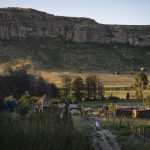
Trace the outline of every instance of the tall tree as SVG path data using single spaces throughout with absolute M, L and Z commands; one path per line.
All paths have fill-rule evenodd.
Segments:
M 105 93 L 104 88 L 104 86 L 99 77 L 97 79 L 97 87 L 98 99 L 103 99 L 104 97 L 104 91 Z
M 32 105 L 34 105 L 36 101 L 36 98 L 31 96 L 29 92 L 27 91 L 26 90 L 24 94 L 23 94 L 18 102 L 18 106 L 17 111 L 20 115 L 27 115 L 32 108 Z
M 97 97 L 97 77 L 94 73 L 91 77 L 92 81 L 92 98 L 95 100 Z
M 53 83 L 49 83 L 51 84 L 47 84 L 46 93 L 46 95 L 50 97 L 51 98 L 56 98 L 60 96 L 60 92 L 58 87 Z
M 135 79 L 135 84 L 134 85 L 136 90 L 136 94 L 135 92 L 137 98 L 138 98 L 142 99 L 143 97 L 143 92 L 147 87 L 149 81 L 148 80 L 148 79 L 147 75 L 142 72 L 140 72 L 136 74 Z
M 85 80 L 85 84 L 87 93 L 87 99 L 90 100 L 92 96 L 92 88 L 91 84 L 92 86 L 91 81 L 91 77 L 89 76 L 87 76 Z
M 87 93 L 87 99 L 91 100 L 92 99 L 96 99 L 97 97 L 96 98 L 97 93 L 96 95 L 97 91 L 97 76 L 95 74 L 91 74 L 87 76 L 85 80 Z
M 25 91 L 29 91 L 32 96 L 42 96 L 48 92 L 50 92 L 49 87 L 49 83 L 40 76 L 28 74 L 26 70 L 18 69 L 20 70 L 15 70 L 13 71 L 9 74 L 0 75 L 0 99 L 2 99 L 6 97 L 11 95 L 15 97 L 16 98 L 20 98 L 20 97 Z M 51 85 L 51 91 L 55 91 L 56 94 L 57 87 L 56 89 L 54 86 L 55 85 Z
M 67 100 L 71 95 L 71 90 L 72 84 L 72 80 L 70 75 L 65 75 L 64 77 L 63 75 L 62 82 L 63 90 L 63 94 Z
M 74 97 L 78 100 L 76 101 L 81 101 L 83 97 L 84 91 L 84 83 L 83 79 L 79 76 L 75 78 L 72 84 L 72 88 Z

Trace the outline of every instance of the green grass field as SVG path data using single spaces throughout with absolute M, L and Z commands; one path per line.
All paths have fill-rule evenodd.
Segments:
M 117 105 L 115 104 L 129 105 L 142 105 L 142 101 L 140 100 L 118 100 L 114 102 L 111 100 L 100 100 L 96 101 L 84 102 L 80 102 L 79 105 L 83 106 L 85 108 L 90 108 L 95 109 L 99 107 L 100 106 L 112 104 Z
M 135 91 L 133 90 L 129 91 L 125 91 L 121 90 L 115 91 L 111 90 L 113 91 L 105 91 L 105 96 L 106 98 L 112 96 L 110 95 L 118 97 L 122 99 L 126 99 L 126 96 L 127 92 L 130 93 L 130 99 L 135 99 L 136 98 L 135 95 Z M 147 96 L 150 96 L 150 90 L 145 90 L 143 94 L 144 96 L 145 99 Z

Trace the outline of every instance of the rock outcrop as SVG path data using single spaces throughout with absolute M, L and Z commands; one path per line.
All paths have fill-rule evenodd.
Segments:
M 58 37 L 62 37 L 66 40 L 68 40 L 79 43 L 93 42 L 105 44 L 114 43 L 122 43 L 126 44 L 127 43 L 131 45 L 145 46 L 150 45 L 150 25 L 137 26 L 127 25 L 110 25 L 100 24 L 91 19 L 87 18 L 64 17 L 60 16 L 56 16 L 42 12 L 31 9 L 17 8 L 5 8 L 0 10 L 0 39 L 4 40 L 17 39 L 24 39 L 30 37 L 38 38 L 45 37 L 49 37 L 53 38 Z

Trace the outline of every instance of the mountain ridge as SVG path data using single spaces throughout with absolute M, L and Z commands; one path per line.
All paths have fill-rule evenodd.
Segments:
M 52 14 L 49 14 L 32 9 L 18 8 L 7 8 L 3 9 L 0 9 L 0 39 L 6 40 L 13 39 L 24 39 L 30 37 L 40 38 L 41 37 L 49 37 L 51 38 L 62 37 L 66 40 L 78 43 L 88 43 L 86 42 L 95 43 L 108 44 L 113 43 L 117 43 L 128 44 L 132 45 L 145 46 L 150 45 L 150 25 L 110 25 L 97 23 L 95 20 L 89 18 L 77 17 L 72 17 L 56 16 Z
M 146 68 L 149 73 L 150 71 L 150 26 L 120 25 L 110 25 L 100 24 L 91 19 L 87 18 L 66 17 L 50 15 L 44 12 L 45 13 L 31 9 L 17 8 L 12 8 L 6 9 L 0 9 L 0 66 L 4 64 L 14 64 L 20 62 L 26 62 L 26 59 L 39 69 L 44 69 L 52 71 L 62 71 L 89 72 L 96 71 L 112 73 L 112 72 L 127 73 L 131 73 L 138 70 L 142 67 Z

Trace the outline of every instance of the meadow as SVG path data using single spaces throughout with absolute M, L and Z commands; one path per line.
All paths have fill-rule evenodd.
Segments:
M 62 77 L 65 75 L 70 75 L 73 80 L 76 76 L 80 76 L 84 79 L 91 73 L 93 73 L 97 75 L 100 79 L 103 82 L 104 86 L 114 86 L 112 87 L 117 86 L 128 86 L 133 84 L 134 82 L 134 75 L 124 74 L 120 75 L 107 73 L 93 72 L 86 72 L 82 73 L 72 72 L 60 72 L 52 71 L 54 72 L 47 70 L 42 70 L 38 72 L 47 80 L 47 81 L 56 83 L 57 85 L 57 86 L 61 87 L 62 86 L 61 83 Z
M 94 73 L 99 77 L 104 86 L 105 90 L 105 97 L 107 98 L 111 96 L 119 97 L 121 99 L 125 99 L 126 97 L 127 92 L 131 93 L 130 94 L 130 99 L 135 99 L 135 91 L 133 88 L 134 83 L 134 79 L 135 75 L 125 74 L 112 74 L 106 73 L 92 72 Z M 45 79 L 49 82 L 51 82 L 55 83 L 58 87 L 62 87 L 62 79 L 64 75 L 70 75 L 72 79 L 72 80 L 76 78 L 74 77 L 80 76 L 84 79 L 88 76 L 89 72 L 82 73 L 68 72 L 49 72 L 48 70 L 46 71 L 41 71 L 39 72 L 42 76 Z M 146 97 L 150 95 L 150 90 L 148 89 L 144 91 L 144 97 Z M 149 81 L 150 79 L 150 75 L 148 75 Z
M 116 96 L 114 97 L 119 97 L 121 99 L 126 99 L 126 94 L 129 93 L 130 95 L 130 99 L 136 99 L 135 94 L 135 90 L 127 90 L 129 91 L 120 90 L 116 91 L 118 90 L 115 91 L 113 90 L 111 91 L 105 91 L 105 97 Z M 150 90 L 146 90 L 143 92 L 144 98 L 145 98 L 149 96 L 150 96 Z

